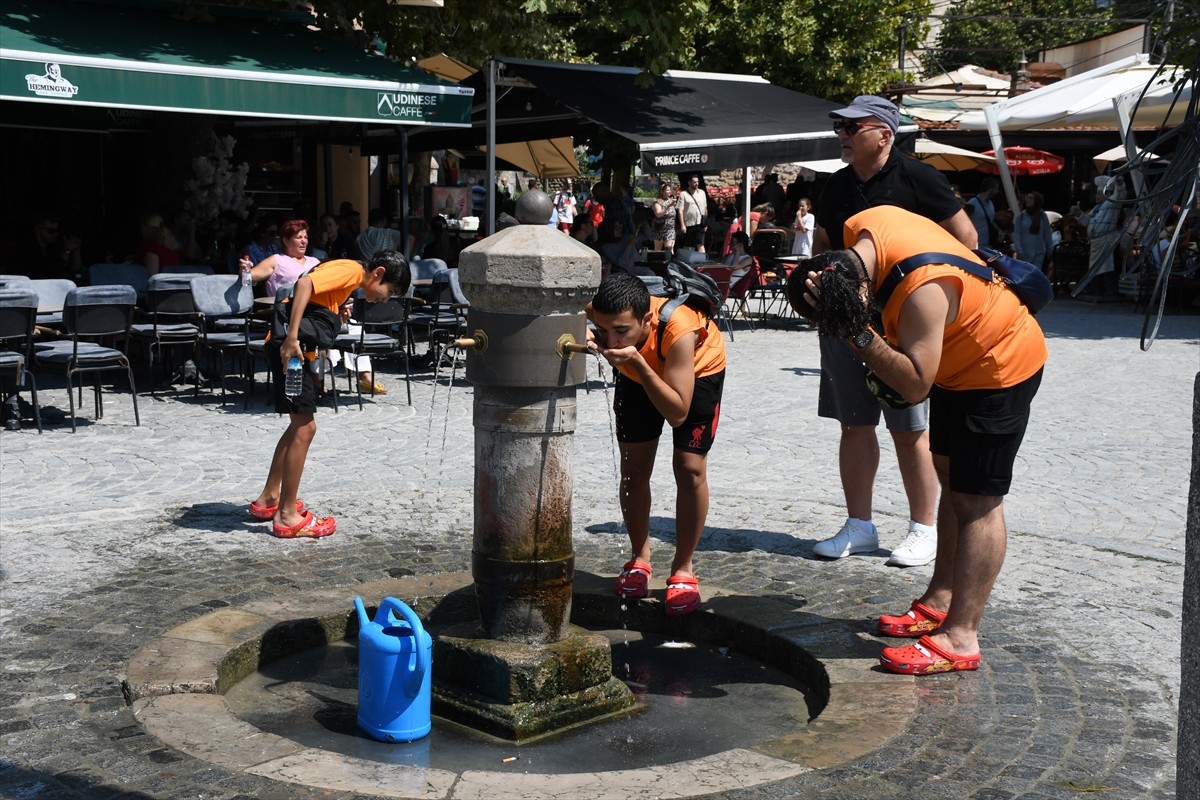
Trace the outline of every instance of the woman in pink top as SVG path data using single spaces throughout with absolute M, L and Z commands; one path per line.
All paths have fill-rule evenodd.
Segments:
M 284 253 L 272 255 L 252 266 L 251 277 L 254 282 L 266 281 L 266 296 L 273 298 L 280 287 L 294 284 L 300 276 L 319 263 L 317 258 L 305 255 L 308 247 L 308 223 L 302 219 L 288 220 L 280 227 L 279 232 Z M 249 260 L 244 258 L 240 267 L 244 269 Z

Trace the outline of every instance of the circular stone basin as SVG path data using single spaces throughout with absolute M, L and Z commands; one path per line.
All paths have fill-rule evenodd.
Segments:
M 596 771 L 634 769 L 701 758 L 737 748 L 748 748 L 804 730 L 822 703 L 794 678 L 726 647 L 672 640 L 660 635 L 622 630 L 603 630 L 612 645 L 614 672 L 633 690 L 639 709 L 521 745 L 500 740 L 436 718 L 428 738 L 407 744 L 382 743 L 370 739 L 356 727 L 358 646 L 352 642 L 338 642 L 283 657 L 240 681 L 224 695 L 231 711 L 246 723 L 308 746 L 365 760 L 451 770 L 488 770 L 505 764 L 528 773 L 575 772 L 582 764 Z

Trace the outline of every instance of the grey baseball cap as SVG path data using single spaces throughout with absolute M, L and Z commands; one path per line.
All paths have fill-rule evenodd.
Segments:
M 888 126 L 894 134 L 897 130 L 899 123 L 899 112 L 895 105 L 883 97 L 871 95 L 862 95 L 857 97 L 845 108 L 829 112 L 828 117 L 833 118 L 841 118 L 858 119 L 870 116 L 878 119 Z

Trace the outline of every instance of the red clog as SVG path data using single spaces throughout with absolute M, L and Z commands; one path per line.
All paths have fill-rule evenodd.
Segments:
M 304 511 L 305 517 L 301 522 L 293 526 L 288 526 L 277 523 L 273 524 L 273 533 L 276 537 L 288 539 L 293 538 L 320 538 L 331 535 L 336 531 L 336 521 L 334 517 L 319 518 L 308 511 Z
M 266 506 L 259 505 L 253 501 L 249 506 L 249 512 L 251 516 L 261 520 L 269 520 L 273 519 L 278 509 L 278 505 Z M 296 499 L 296 509 L 299 513 L 304 511 L 304 505 L 302 500 Z
M 918 601 L 914 600 L 909 611 L 900 616 L 882 615 L 877 622 L 877 629 L 879 634 L 887 636 L 906 638 L 916 638 L 934 631 L 943 623 L 947 614 L 935 610 Z
M 665 611 L 667 615 L 681 615 L 693 612 L 701 606 L 701 599 L 698 589 L 698 579 L 694 576 L 673 575 L 668 579 L 665 597 Z
M 616 594 L 621 597 L 637 599 L 649 597 L 649 580 L 652 574 L 652 568 L 650 564 L 635 558 L 624 564 L 622 571 L 616 579 Z
M 880 656 L 880 666 L 889 672 L 913 675 L 925 675 L 957 671 L 977 670 L 981 662 L 980 654 L 958 654 L 939 647 L 927 636 L 922 636 L 916 643 L 900 647 L 884 648 Z

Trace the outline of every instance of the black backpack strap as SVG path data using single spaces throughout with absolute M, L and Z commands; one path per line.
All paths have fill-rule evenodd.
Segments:
M 665 329 L 671 316 L 677 308 L 685 304 L 688 297 L 688 293 L 683 293 L 678 296 L 668 300 L 661 306 L 658 318 L 657 345 L 660 359 L 663 357 L 662 350 L 663 338 L 665 333 Z
M 994 280 L 994 274 L 991 268 L 953 254 L 933 252 L 928 252 L 911 256 L 894 265 L 875 294 L 876 305 L 881 309 L 886 305 L 891 295 L 904 277 L 917 268 L 934 263 L 946 264 L 957 267 L 989 283 Z

